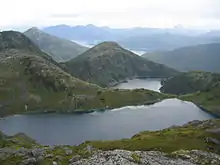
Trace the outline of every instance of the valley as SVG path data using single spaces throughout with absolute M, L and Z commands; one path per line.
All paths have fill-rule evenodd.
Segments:
M 217 55 L 219 51 L 217 44 L 206 43 L 202 45 L 183 48 L 163 53 L 148 53 L 142 56 L 138 55 L 133 51 L 126 49 L 113 40 L 102 42 L 90 48 L 82 46 L 78 43 L 49 34 L 36 28 L 31 28 L 23 33 L 12 31 L 0 32 L 0 130 L 4 132 L 0 134 L 0 161 L 5 165 L 49 165 L 88 164 L 101 164 L 101 160 L 107 162 L 119 158 L 115 161 L 124 164 L 143 164 L 150 160 L 152 165 L 156 162 L 162 162 L 159 164 L 169 164 L 170 160 L 178 164 L 200 164 L 205 161 L 207 165 L 217 165 L 216 162 L 220 161 L 220 145 L 219 133 L 220 123 L 218 119 L 220 115 L 220 77 L 219 70 L 216 64 L 219 62 Z M 167 46 L 163 44 L 158 47 L 151 48 L 157 50 Z M 176 57 L 182 50 L 183 59 Z M 172 60 L 171 64 L 160 59 Z M 173 44 L 167 49 L 180 46 Z M 193 66 L 188 61 L 189 53 Z M 210 58 L 206 61 L 208 53 Z M 150 43 L 155 45 L 156 41 Z

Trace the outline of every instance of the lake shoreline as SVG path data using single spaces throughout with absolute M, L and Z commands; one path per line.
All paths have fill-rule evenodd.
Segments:
M 143 106 L 152 105 L 160 102 L 164 100 L 158 100 L 151 101 L 147 101 L 143 104 L 131 105 L 121 107 L 105 108 L 96 109 L 80 110 L 76 110 L 64 112 L 53 110 L 43 111 L 39 112 L 39 111 L 28 112 L 20 114 L 16 114 L 19 115 L 27 115 L 44 114 L 87 114 L 97 112 L 101 112 L 110 111 L 116 109 L 130 106 L 134 107 Z M 163 99 L 165 100 L 167 99 Z
M 220 118 L 220 115 L 219 115 L 208 110 L 202 106 L 194 103 L 192 102 L 194 104 L 198 107 L 203 111 L 212 115 L 217 118 Z
M 74 112 L 77 116 L 70 112 L 66 113 L 54 111 L 28 113 L 5 118 L 0 121 L 0 129 L 9 135 L 11 135 L 22 132 L 33 138 L 41 144 L 50 145 L 58 145 L 62 144 L 69 145 L 77 145 L 83 143 L 84 141 L 99 140 L 113 140 L 126 138 L 143 131 L 155 131 L 170 127 L 173 125 L 181 125 L 194 120 L 204 121 L 202 120 L 216 119 L 208 113 L 204 112 L 199 108 L 191 103 L 189 103 L 175 98 L 173 99 L 165 99 L 160 102 L 157 99 L 157 104 L 146 106 L 142 104 L 135 106 L 129 106 L 108 110 L 110 109 L 94 109 L 86 112 L 81 110 Z M 38 130 L 37 134 L 35 130 Z M 90 113 L 92 114 L 85 114 Z
M 88 114 L 96 112 L 102 112 L 111 111 L 115 109 L 118 109 L 126 107 L 135 107 L 142 106 L 153 105 L 157 103 L 161 102 L 169 99 L 163 99 L 161 100 L 157 100 L 145 102 L 144 104 L 131 105 L 120 107 L 104 108 L 96 109 L 78 110 L 66 111 L 64 112 L 56 110 L 38 111 L 34 111 L 30 112 L 20 113 L 11 115 L 7 115 L 2 117 L 0 117 L 0 120 L 6 117 L 9 117 L 19 115 L 36 115 L 53 114 L 65 114 L 63 115 L 71 114 L 73 115 Z M 200 110 L 205 112 L 211 115 L 216 118 L 220 118 L 220 115 L 214 113 L 208 110 L 202 106 L 192 102 L 190 102 L 197 106 Z M 185 102 L 185 101 L 178 98 L 169 98 L 172 99 L 177 99 Z

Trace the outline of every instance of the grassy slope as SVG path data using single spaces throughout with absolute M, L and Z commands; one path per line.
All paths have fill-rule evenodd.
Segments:
M 166 93 L 179 94 L 179 95 L 182 94 L 194 93 L 194 92 L 207 90 L 213 88 L 220 80 L 220 74 L 218 74 L 207 72 L 195 71 L 191 71 L 193 72 L 187 72 L 178 74 L 175 76 L 163 81 L 162 83 L 163 85 L 161 89 L 162 92 Z
M 218 84 L 215 88 L 208 90 L 210 91 L 199 92 L 191 94 L 187 94 L 187 95 L 180 96 L 180 99 L 193 102 L 194 103 L 202 108 L 203 108 L 209 112 L 210 112 L 218 116 L 220 116 L 220 84 Z
M 120 149 L 129 150 L 135 151 L 136 150 L 144 151 L 157 150 L 170 153 L 171 152 L 179 150 L 190 150 L 194 149 L 207 150 L 208 146 L 211 146 L 219 150 L 215 150 L 220 153 L 219 147 L 218 149 L 218 146 L 212 145 L 206 143 L 205 140 L 206 137 L 210 137 L 219 138 L 218 136 L 207 132 L 205 130 L 209 128 L 211 126 L 204 124 L 199 123 L 202 125 L 200 127 L 199 124 L 193 125 L 193 124 L 180 127 L 172 128 L 165 129 L 160 131 L 152 131 L 154 132 L 148 131 L 142 132 L 133 136 L 132 138 L 128 139 L 117 140 L 111 141 L 96 141 L 88 142 L 86 143 L 90 144 L 99 149 L 106 150 Z M 219 127 L 220 125 L 220 121 L 218 120 L 213 120 L 215 126 Z
M 89 48 L 87 48 L 76 43 L 68 40 L 59 38 L 46 33 L 36 28 L 32 28 L 23 33 L 28 37 L 43 51 L 49 55 L 55 60 L 59 62 L 67 61 L 73 58 L 86 51 Z
M 121 47 L 117 43 L 111 42 L 104 42 L 87 51 L 79 56 L 66 63 L 68 70 L 75 76 L 83 80 L 97 84 L 101 86 L 110 86 L 120 81 L 125 80 L 128 78 L 139 77 L 168 77 L 176 73 L 176 71 L 167 67 L 163 65 L 152 62 L 141 57 Z
M 181 48 L 170 51 L 160 52 L 150 53 L 146 53 L 146 54 L 142 56 L 145 57 L 150 60 L 163 64 L 175 69 L 183 71 L 200 70 L 205 71 L 216 72 L 220 72 L 220 68 L 219 64 L 220 58 L 219 59 L 220 47 L 220 43 L 213 43 L 211 44 L 206 44 L 195 46 Z

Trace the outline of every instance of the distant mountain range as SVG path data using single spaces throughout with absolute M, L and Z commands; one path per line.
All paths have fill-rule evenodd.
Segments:
M 123 48 L 114 42 L 104 42 L 92 48 L 80 55 L 70 61 L 66 62 L 65 64 L 70 73 L 74 76 L 85 81 L 97 84 L 104 87 L 112 85 L 121 81 L 124 81 L 129 78 L 140 77 L 158 77 L 162 78 L 171 76 L 178 72 L 163 65 L 152 62 L 133 53 Z
M 67 61 L 86 51 L 89 48 L 80 45 L 74 42 L 72 42 L 66 39 L 59 38 L 55 36 L 48 34 L 36 28 L 32 28 L 28 30 L 23 33 L 29 38 L 43 51 L 49 55 L 55 60 L 59 62 L 62 62 Z
M 210 44 L 204 44 L 195 46 L 185 47 L 177 49 L 170 51 L 159 52 L 149 53 L 144 54 L 143 57 L 144 57 L 155 62 L 163 64 L 175 69 L 182 71 L 186 71 L 197 70 L 215 72 L 220 72 L 220 43 L 214 43 Z
M 147 51 L 149 52 L 161 50 L 169 50 L 186 46 L 202 44 L 210 43 L 215 42 L 220 42 L 220 38 L 219 31 L 212 31 L 208 33 L 203 32 L 199 31 L 186 29 L 182 28 L 164 29 L 150 28 L 139 28 L 115 29 L 107 27 L 98 27 L 93 25 L 81 26 L 58 25 L 45 28 L 42 30 L 52 35 L 56 36 L 70 40 L 78 41 L 82 41 L 91 44 L 95 44 L 95 45 L 104 41 L 115 41 L 125 48 L 137 50 Z

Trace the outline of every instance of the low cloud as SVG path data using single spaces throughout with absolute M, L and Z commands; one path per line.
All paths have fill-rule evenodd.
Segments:
M 132 27 L 136 26 L 149 27 L 172 27 L 176 25 L 182 25 L 186 27 L 209 28 L 216 28 L 220 27 L 220 0 L 170 0 L 128 0 L 113 0 L 109 1 L 97 0 L 59 0 L 55 1 L 49 0 L 40 0 L 36 1 L 30 0 L 21 0 L 17 1 L 13 0 L 1 0 L 1 6 L 3 6 L 0 11 L 0 27 L 11 27 L 46 26 L 60 24 L 67 24 L 71 25 L 84 24 L 95 24 L 101 26 L 124 27 Z

